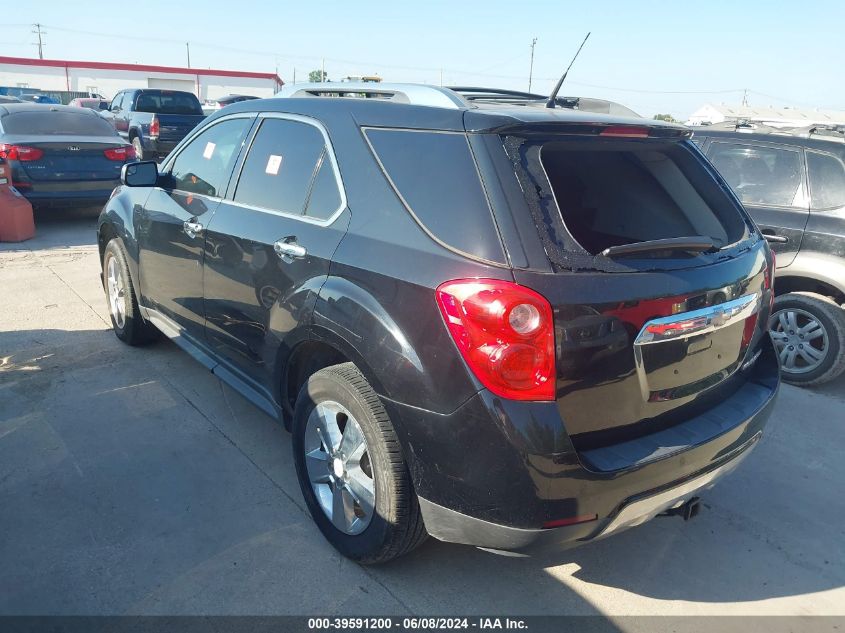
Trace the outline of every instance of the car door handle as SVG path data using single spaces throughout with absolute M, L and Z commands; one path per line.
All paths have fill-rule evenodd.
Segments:
M 788 243 L 789 239 L 788 237 L 775 234 L 775 232 L 771 230 L 763 230 L 762 232 L 765 239 L 770 243 Z
M 202 233 L 204 228 L 202 224 L 192 221 L 185 221 L 183 224 L 183 231 L 191 237 L 194 237 Z
M 280 257 L 303 258 L 307 253 L 306 248 L 296 243 L 295 238 L 285 238 L 274 242 L 274 250 Z

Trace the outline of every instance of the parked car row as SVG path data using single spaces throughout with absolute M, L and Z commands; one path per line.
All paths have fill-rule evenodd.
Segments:
M 167 90 L 138 89 L 121 91 L 110 101 L 94 97 L 73 99 L 68 106 L 57 105 L 45 95 L 0 96 L 0 157 L 11 164 L 14 185 L 36 208 L 103 205 L 117 185 L 121 166 L 126 162 L 143 159 L 162 159 L 206 116 L 193 93 Z M 219 100 L 220 107 L 254 98 L 243 95 L 231 95 Z

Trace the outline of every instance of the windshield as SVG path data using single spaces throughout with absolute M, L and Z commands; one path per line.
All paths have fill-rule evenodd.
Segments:
M 134 110 L 140 112 L 164 114 L 176 114 L 203 115 L 202 108 L 196 96 L 190 93 L 174 91 L 145 91 L 138 94 Z
M 117 136 L 116 132 L 110 124 L 98 116 L 88 111 L 59 111 L 47 108 L 43 110 L 10 113 L 2 119 L 3 130 L 9 134 L 48 135 L 92 136 Z

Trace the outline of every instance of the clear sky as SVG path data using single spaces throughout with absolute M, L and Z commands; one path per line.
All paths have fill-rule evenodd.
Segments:
M 191 65 L 197 67 L 278 72 L 285 82 L 302 81 L 324 61 L 329 79 L 375 73 L 387 80 L 438 83 L 446 85 L 482 85 L 527 90 L 531 40 L 536 37 L 533 90 L 548 93 L 588 30 L 592 33 L 561 94 L 601 97 L 624 103 L 645 116 L 664 111 L 683 118 L 705 102 L 740 104 L 746 88 L 748 104 L 845 109 L 845 4 L 842 0 L 793 2 L 754 0 L 704 0 L 697 2 L 606 1 L 602 2 L 465 0 L 418 2 L 350 0 L 243 2 L 216 0 L 127 0 L 123 2 L 47 0 L 6 4 L 0 22 L 0 55 L 37 57 L 31 23 L 44 24 L 44 58 L 107 61 L 186 66 L 186 41 L 190 43 Z

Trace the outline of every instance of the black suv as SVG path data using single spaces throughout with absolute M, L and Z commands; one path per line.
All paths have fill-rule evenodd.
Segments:
M 766 328 L 773 298 L 771 250 L 741 205 L 680 126 L 590 111 L 571 98 L 545 108 L 543 99 L 419 86 L 318 85 L 292 88 L 291 97 L 235 103 L 203 122 L 158 168 L 154 162 L 131 163 L 101 216 L 98 231 L 104 282 L 116 335 L 128 344 L 146 343 L 161 331 L 264 411 L 279 418 L 292 431 L 294 459 L 304 498 L 317 525 L 339 552 L 363 563 L 383 562 L 409 551 L 429 534 L 441 540 L 513 552 L 537 543 L 570 544 L 603 537 L 665 512 L 694 516 L 699 493 L 738 465 L 760 438 L 779 386 L 778 361 Z
M 742 122 L 695 128 L 694 139 L 732 187 L 773 247 L 777 261 L 775 306 L 770 328 L 780 358 L 784 380 L 799 385 L 815 385 L 834 379 L 845 370 L 845 284 L 845 146 L 842 129 L 819 126 L 791 129 L 780 129 Z

